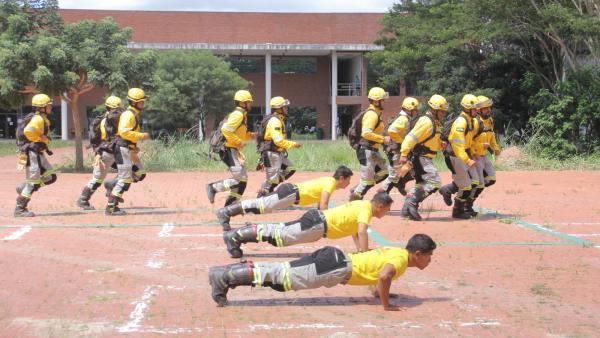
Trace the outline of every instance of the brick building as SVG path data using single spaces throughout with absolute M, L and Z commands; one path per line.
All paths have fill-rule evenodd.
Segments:
M 301 107 L 316 112 L 316 127 L 324 130 L 326 138 L 336 138 L 336 132 L 345 131 L 350 125 L 352 116 L 368 105 L 366 96 L 368 89 L 367 63 L 364 56 L 366 52 L 383 49 L 373 43 L 382 27 L 379 22 L 384 14 L 295 13 L 178 12 L 142 11 L 61 10 L 61 15 L 66 22 L 73 22 L 85 19 L 99 20 L 108 16 L 112 17 L 122 26 L 133 27 L 133 35 L 129 47 L 135 50 L 151 48 L 159 50 L 178 49 L 209 50 L 216 54 L 226 56 L 240 71 L 241 76 L 252 82 L 251 91 L 255 99 L 255 108 L 251 113 L 251 118 L 255 119 L 270 110 L 267 103 L 270 97 L 280 95 L 290 99 L 293 108 Z M 92 108 L 101 103 L 106 94 L 104 90 L 98 89 L 83 96 L 80 103 L 80 111 L 84 122 Z M 75 135 L 64 102 L 61 113 L 55 114 L 57 131 L 65 138 Z M 401 97 L 405 95 L 405 87 L 395 89 L 385 111 L 390 115 L 398 111 Z M 57 106 L 61 101 L 56 97 Z

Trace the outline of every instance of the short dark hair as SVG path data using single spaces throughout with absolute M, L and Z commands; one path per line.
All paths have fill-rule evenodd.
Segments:
M 372 203 L 384 205 L 390 205 L 394 202 L 393 200 L 387 192 L 377 192 L 373 197 L 371 201 L 372 201 Z
M 406 245 L 405 249 L 411 253 L 418 251 L 425 254 L 429 253 L 436 249 L 437 245 L 429 235 L 423 234 L 414 234 L 410 239 Z
M 336 180 L 342 177 L 345 178 L 347 178 L 353 176 L 353 173 L 351 169 L 343 165 L 340 165 L 335 171 L 333 176 Z

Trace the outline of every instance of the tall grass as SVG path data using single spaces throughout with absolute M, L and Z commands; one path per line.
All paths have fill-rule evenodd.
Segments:
M 16 145 L 16 141 L 13 139 L 8 139 L 6 140 L 0 140 L 0 156 L 18 155 L 18 150 Z M 50 145 L 51 149 L 59 148 L 70 147 L 74 146 L 74 141 L 53 140 Z

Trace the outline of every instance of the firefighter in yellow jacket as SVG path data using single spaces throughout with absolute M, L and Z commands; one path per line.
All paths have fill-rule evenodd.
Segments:
M 461 104 L 462 110 L 459 116 L 453 121 L 448 136 L 448 144 L 445 150 L 445 160 L 448 167 L 451 170 L 453 182 L 442 187 L 440 191 L 447 206 L 452 204 L 451 195 L 456 192 L 452 214 L 452 218 L 468 219 L 474 216 L 469 212 L 467 212 L 466 207 L 471 195 L 472 185 L 472 177 L 475 181 L 475 185 L 477 185 L 476 163 L 472 156 L 472 147 L 474 131 L 473 122 L 478 112 L 478 101 L 477 97 L 471 94 L 467 94 L 462 97 Z
M 400 147 L 406 135 L 409 131 L 410 122 L 412 118 L 418 114 L 419 102 L 415 97 L 408 97 L 403 100 L 402 109 L 398 116 L 389 126 L 387 132 L 391 139 L 386 149 L 389 161 L 389 174 L 388 176 L 382 185 L 382 190 L 388 193 L 395 187 L 399 190 L 402 195 L 406 195 L 405 184 L 414 178 L 412 172 L 408 173 L 401 178 L 396 171 L 399 165 L 400 159 Z
M 137 182 L 142 181 L 146 175 L 143 165 L 138 156 L 139 150 L 137 143 L 142 140 L 146 140 L 150 138 L 149 133 L 141 133 L 140 115 L 148 98 L 143 90 L 138 88 L 130 88 L 127 97 L 129 104 L 127 110 L 122 113 L 119 118 L 115 149 L 115 160 L 118 170 L 118 176 L 116 180 L 116 185 L 114 180 L 105 182 L 105 186 L 110 193 L 108 193 L 108 203 L 105 212 L 106 215 L 122 215 L 126 213 L 118 207 L 118 203 L 123 201 L 123 194 L 129 189 L 131 184 Z
M 363 198 L 368 191 L 377 183 L 386 179 L 388 174 L 388 167 L 386 163 L 379 153 L 380 144 L 388 144 L 391 137 L 383 135 L 385 127 L 382 117 L 385 101 L 390 95 L 383 89 L 378 87 L 374 87 L 369 90 L 368 97 L 370 104 L 362 118 L 361 127 L 361 137 L 358 149 L 356 149 L 357 158 L 360 164 L 360 180 L 358 185 L 351 190 L 350 200 L 358 200 Z
M 274 191 L 275 187 L 280 183 L 290 178 L 296 171 L 292 163 L 287 156 L 287 150 L 301 147 L 300 143 L 286 139 L 285 122 L 288 112 L 290 101 L 280 96 L 270 99 L 270 106 L 272 110 L 272 116 L 269 120 L 264 131 L 264 139 L 260 140 L 265 145 L 261 151 L 261 159 L 265 167 L 266 177 L 266 182 L 263 183 L 258 195 L 258 197 L 264 196 Z
M 414 126 L 404 139 L 401 148 L 400 153 L 401 157 L 399 163 L 404 164 L 410 160 L 413 165 L 416 183 L 407 196 L 402 211 L 402 215 L 417 221 L 423 219 L 418 212 L 419 205 L 422 201 L 440 188 L 441 184 L 441 180 L 437 170 L 433 163 L 433 159 L 437 154 L 437 152 L 443 150 L 444 145 L 441 139 L 442 125 L 448 106 L 447 100 L 443 96 L 435 94 L 428 101 L 428 111 L 421 117 L 417 121 Z
M 224 206 L 226 207 L 240 200 L 246 188 L 248 177 L 245 164 L 245 159 L 242 150 L 246 143 L 254 138 L 254 133 L 248 131 L 247 122 L 247 114 L 252 108 L 253 99 L 251 93 L 246 90 L 240 90 L 235 93 L 234 98 L 236 106 L 235 110 L 228 115 L 222 126 L 221 131 L 225 139 L 224 149 L 219 152 L 220 159 L 227 165 L 231 174 L 231 178 L 216 182 L 210 183 L 206 186 L 206 190 L 208 198 L 211 204 L 214 203 L 214 199 L 217 192 L 222 192 L 229 191 L 229 195 Z
M 57 176 L 51 165 L 45 155 L 45 153 L 52 154 L 48 148 L 51 133 L 50 128 L 51 124 L 48 118 L 52 111 L 52 101 L 48 95 L 44 94 L 38 94 L 33 96 L 32 101 L 32 107 L 35 111 L 24 118 L 29 122 L 22 124 L 22 130 L 18 127 L 17 134 L 17 142 L 20 152 L 18 168 L 26 168 L 26 182 L 21 184 L 17 188 L 18 195 L 14 215 L 16 217 L 32 217 L 35 215 L 26 208 L 31 198 L 33 193 L 43 186 L 52 184 L 57 180 Z
M 109 168 L 115 163 L 113 143 L 109 145 L 116 135 L 107 135 L 107 131 L 106 124 L 109 113 L 117 110 L 122 111 L 122 102 L 120 98 L 116 96 L 109 96 L 105 101 L 106 112 L 100 123 L 99 128 L 100 136 L 97 144 L 93 144 L 90 140 L 90 146 L 92 146 L 95 154 L 95 159 L 93 165 L 93 177 L 86 185 L 76 203 L 78 207 L 84 210 L 93 210 L 94 208 L 89 202 L 92 196 L 95 192 L 102 184 L 108 173 Z
M 472 150 L 476 163 L 477 181 L 473 183 L 472 188 L 471 197 L 467 203 L 466 210 L 473 215 L 478 215 L 472 208 L 474 202 L 486 187 L 493 185 L 496 181 L 496 171 L 491 161 L 487 156 L 488 151 L 496 156 L 500 154 L 501 150 L 497 142 L 494 130 L 493 118 L 491 116 L 493 101 L 489 98 L 485 96 L 478 96 L 479 111 L 479 115 L 474 121 L 474 134 Z

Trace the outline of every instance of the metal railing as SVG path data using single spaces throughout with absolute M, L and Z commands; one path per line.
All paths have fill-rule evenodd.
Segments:
M 359 83 L 338 83 L 338 96 L 361 96 L 362 94 L 362 85 Z

